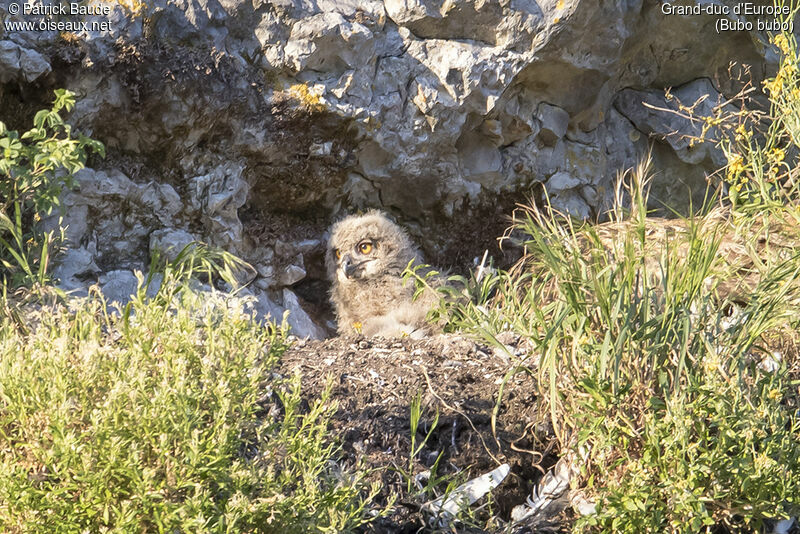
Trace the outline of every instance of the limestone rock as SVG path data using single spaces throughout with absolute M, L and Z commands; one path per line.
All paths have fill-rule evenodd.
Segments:
M 242 224 L 238 217 L 238 209 L 243 206 L 247 199 L 248 185 L 241 177 L 242 168 L 236 165 L 225 165 L 215 168 L 212 172 L 191 179 L 190 205 L 201 212 L 211 243 L 224 247 L 235 248 L 242 238 Z
M 565 214 L 568 214 L 579 219 L 587 219 L 591 214 L 591 207 L 587 201 L 586 196 L 582 193 L 586 186 L 584 181 L 572 176 L 569 172 L 560 171 L 551 176 L 545 186 L 550 199 L 551 205 L 557 210 Z
M 149 261 L 150 232 L 154 229 L 172 223 L 185 207 L 180 197 L 171 185 L 152 181 L 140 184 L 133 181 L 121 172 L 113 170 L 107 172 L 86 168 L 75 174 L 76 190 L 64 190 L 61 196 L 61 205 L 45 223 L 45 229 L 54 229 L 60 224 L 66 228 L 67 245 L 79 246 L 93 238 L 97 244 L 97 259 L 103 263 L 118 267 L 145 269 Z
M 0 83 L 7 83 L 13 80 L 23 81 L 30 83 L 51 72 L 51 65 L 42 54 L 32 49 L 22 47 L 15 43 L 9 40 L 4 40 L 0 42 Z
M 255 314 L 257 319 L 261 321 L 267 321 L 279 324 L 281 324 L 283 317 L 284 309 L 272 299 L 266 291 L 255 291 L 253 294 L 255 298 Z
M 150 254 L 152 255 L 156 250 L 163 254 L 167 261 L 174 261 L 184 248 L 197 240 L 191 233 L 181 229 L 165 228 L 166 229 L 156 230 L 151 234 L 149 244 Z
M 283 296 L 283 306 L 289 313 L 287 320 L 292 330 L 291 331 L 294 335 L 300 338 L 323 339 L 327 336 L 324 330 L 315 323 L 301 305 L 296 295 L 290 290 L 284 289 L 282 294 Z
M 546 185 L 547 190 L 553 195 L 566 190 L 570 190 L 582 185 L 582 182 L 568 173 L 563 171 L 555 174 L 549 179 Z
M 546 145 L 550 146 L 554 146 L 559 139 L 563 138 L 566 133 L 569 122 L 569 114 L 564 110 L 558 107 L 543 102 L 539 106 L 537 112 L 537 117 L 541 124 L 539 136 Z
M 372 32 L 366 27 L 356 22 L 350 22 L 339 13 L 327 12 L 299 20 L 294 24 L 284 51 L 286 62 L 299 72 L 305 70 L 324 72 L 339 72 L 365 65 L 373 56 Z
M 303 279 L 306 275 L 306 271 L 302 263 L 302 256 L 300 255 L 296 260 L 296 262 L 286 267 L 278 281 L 283 286 L 291 286 Z
M 67 291 L 75 292 L 77 294 L 85 294 L 85 290 L 90 284 L 87 282 L 92 279 L 101 272 L 94 260 L 94 253 L 84 246 L 79 248 L 71 248 L 61 255 L 56 258 L 56 262 L 52 275 L 58 282 L 58 286 Z
M 136 293 L 139 287 L 139 281 L 133 272 L 126 270 L 115 270 L 104 274 L 100 278 L 99 282 L 101 291 L 106 300 L 109 305 L 116 303 L 120 306 L 127 304 Z
M 324 329 L 317 325 L 304 309 L 295 293 L 285 288 L 277 297 L 282 301 L 282 305 L 277 303 L 265 292 L 255 292 L 256 301 L 255 306 L 257 319 L 280 323 L 287 311 L 286 319 L 292 334 L 300 338 L 323 339 L 328 337 Z
M 591 215 L 591 211 L 590 207 L 584 198 L 577 192 L 573 190 L 566 190 L 553 195 L 551 201 L 552 206 L 561 213 L 570 215 L 578 219 L 587 219 Z
M 725 160 L 723 153 L 711 143 L 696 142 L 692 139 L 699 137 L 702 130 L 702 120 L 692 120 L 679 110 L 679 105 L 694 107 L 697 117 L 711 116 L 714 108 L 721 103 L 722 97 L 707 78 L 693 81 L 674 90 L 674 97 L 668 101 L 663 91 L 639 91 L 631 89 L 625 89 L 620 92 L 615 102 L 615 107 L 645 135 L 653 135 L 663 139 L 669 144 L 681 160 L 690 164 L 700 164 L 709 156 L 715 165 L 722 166 Z

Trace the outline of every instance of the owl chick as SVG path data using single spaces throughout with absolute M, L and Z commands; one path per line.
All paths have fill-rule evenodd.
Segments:
M 338 330 L 341 335 L 360 333 L 366 336 L 399 337 L 406 335 L 417 337 L 424 335 L 429 328 L 425 321 L 426 314 L 438 300 L 435 291 L 426 290 L 414 301 L 415 284 L 410 280 L 403 284 L 402 273 L 412 260 L 416 264 L 422 263 L 420 254 L 403 229 L 392 222 L 380 211 L 371 211 L 363 215 L 348 217 L 332 225 L 326 255 L 327 274 L 332 284 L 331 299 L 335 307 L 338 323 Z

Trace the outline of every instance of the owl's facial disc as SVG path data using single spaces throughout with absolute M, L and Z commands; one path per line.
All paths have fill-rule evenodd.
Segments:
M 359 279 L 370 277 L 378 272 L 378 258 L 374 255 L 378 247 L 378 243 L 375 240 L 367 239 L 361 241 L 353 247 L 353 251 L 343 254 L 337 249 L 336 254 L 339 261 L 339 272 L 338 274 L 340 281 Z

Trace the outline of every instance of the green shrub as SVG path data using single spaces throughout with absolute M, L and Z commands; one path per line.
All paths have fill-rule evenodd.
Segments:
M 326 433 L 332 406 L 325 396 L 301 414 L 298 378 L 282 380 L 271 371 L 286 346 L 285 330 L 261 326 L 223 300 L 194 292 L 167 274 L 157 297 L 148 301 L 143 291 L 119 314 L 109 314 L 101 297 L 91 297 L 71 311 L 62 308 L 46 309 L 28 319 L 38 325 L 24 336 L 7 320 L 0 324 L 0 531 L 7 532 L 323 532 L 349 532 L 366 521 L 365 507 L 371 497 L 361 472 L 338 471 L 332 461 L 336 449 Z
M 584 408 L 574 415 L 576 421 L 588 426 L 577 434 L 577 445 L 589 446 L 593 452 L 586 468 L 603 487 L 590 480 L 589 489 L 598 495 L 598 514 L 582 518 L 578 528 L 598 527 L 602 531 L 625 532 L 700 532 L 721 523 L 730 528 L 761 529 L 764 518 L 779 518 L 800 512 L 800 447 L 797 442 L 800 431 L 800 421 L 787 405 L 787 384 L 785 371 L 774 373 L 732 368 L 742 364 L 742 358 L 718 358 L 704 353 L 705 361 L 688 374 L 681 394 L 654 396 L 642 411 L 616 405 L 631 397 L 612 394 L 588 382 L 577 390 L 581 397 L 575 406 Z M 635 418 L 626 418 L 632 411 Z
M 62 188 L 71 186 L 72 175 L 84 166 L 89 150 L 104 156 L 104 145 L 81 135 L 74 136 L 70 125 L 64 122 L 60 115 L 61 110 L 70 111 L 74 105 L 74 94 L 62 89 L 55 92 L 56 97 L 51 109 L 38 111 L 33 119 L 34 127 L 21 135 L 17 131 L 7 130 L 5 125 L 0 121 L 0 267 L 2 278 L 13 285 L 42 286 L 47 280 L 47 269 L 52 249 L 59 244 L 59 237 L 36 229 L 42 213 L 49 215 L 57 204 Z

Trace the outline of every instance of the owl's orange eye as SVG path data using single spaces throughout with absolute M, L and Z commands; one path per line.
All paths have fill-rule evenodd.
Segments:
M 372 243 L 368 241 L 363 241 L 365 242 L 361 242 L 358 246 L 358 249 L 360 253 L 365 255 L 370 253 L 371 252 L 373 248 L 373 244 Z
M 334 254 L 337 260 L 341 259 L 341 251 L 338 249 L 334 249 Z

